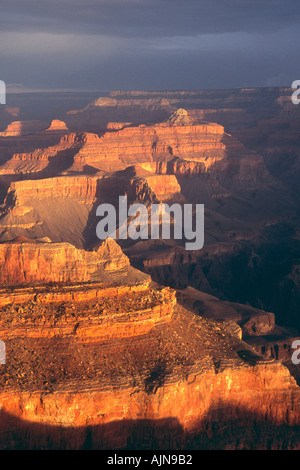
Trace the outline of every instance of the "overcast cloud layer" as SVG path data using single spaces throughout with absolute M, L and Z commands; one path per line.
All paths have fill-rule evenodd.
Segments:
M 10 0 L 1 8 L 0 21 L 0 78 L 8 84 L 19 84 L 26 89 L 70 89 L 104 91 L 115 89 L 191 89 L 228 88 L 254 86 L 290 86 L 293 81 L 300 78 L 297 48 L 300 37 L 300 0 L 111 0 Z

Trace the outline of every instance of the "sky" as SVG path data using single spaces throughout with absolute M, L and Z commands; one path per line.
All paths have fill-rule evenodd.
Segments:
M 300 78 L 298 46 L 300 42 L 300 0 L 10 0 L 5 2 L 1 0 L 0 7 L 0 80 L 4 80 L 11 91 L 52 90 L 106 91 L 117 90 L 172 90 L 217 89 L 268 86 L 290 86 L 293 81 Z

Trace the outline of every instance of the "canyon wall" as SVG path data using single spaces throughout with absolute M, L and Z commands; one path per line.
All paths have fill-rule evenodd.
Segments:
M 224 159 L 225 147 L 221 140 L 224 130 L 221 126 L 210 124 L 206 124 L 195 126 L 171 126 L 167 124 L 159 124 L 150 126 L 127 127 L 117 131 L 104 134 L 103 136 L 93 142 L 87 142 L 87 145 L 83 146 L 74 158 L 74 169 L 80 168 L 80 165 L 87 164 L 95 167 L 101 169 L 109 167 L 109 163 L 116 161 L 122 166 L 136 163 L 149 162 L 172 156 L 183 156 L 198 161 L 205 161 L 208 167 L 210 163 L 210 158 L 217 159 Z
M 14 153 L 12 157 L 0 167 L 0 174 L 21 175 L 40 174 L 47 176 L 55 176 L 62 173 L 67 174 L 81 173 L 114 172 L 124 169 L 131 165 L 148 165 L 149 170 L 156 173 L 186 175 L 203 173 L 209 171 L 233 177 L 242 180 L 266 176 L 267 172 L 262 157 L 254 152 L 250 152 L 236 139 L 225 133 L 223 126 L 218 124 L 198 121 L 191 117 L 188 111 L 180 108 L 175 111 L 164 122 L 138 125 L 132 125 L 118 122 L 109 124 L 107 132 L 97 134 L 89 132 L 68 132 L 60 139 L 59 143 L 46 148 L 40 148 L 30 152 Z M 53 128 L 63 132 L 65 124 L 56 120 L 44 134 L 50 135 Z
M 2 389 L 0 394 L 1 412 L 0 436 L 2 449 L 12 448 L 31 449 L 169 449 L 298 449 L 300 444 L 297 436 L 300 408 L 299 389 L 286 368 L 278 362 L 259 356 L 240 339 L 239 329 L 232 322 L 222 323 L 197 317 L 177 305 L 173 292 L 157 288 L 151 289 L 144 285 L 142 289 L 116 290 L 98 287 L 99 296 L 88 300 L 55 302 L 55 295 L 50 302 L 44 302 L 42 293 L 39 301 L 1 306 L 1 332 L 7 346 L 7 364 L 1 377 Z M 47 295 L 50 300 L 51 288 Z
M 98 178 L 96 177 L 82 176 L 76 176 L 72 177 L 59 177 L 34 180 L 27 180 L 12 182 L 8 191 L 4 206 L 11 204 L 18 206 L 28 203 L 33 199 L 37 199 L 41 200 L 45 199 L 66 198 L 71 198 L 73 197 L 79 200 L 83 203 L 89 204 L 94 202 L 97 194 L 97 186 Z
M 108 270 L 116 270 L 121 269 L 129 265 L 129 261 L 114 240 L 108 239 L 101 243 L 97 251 L 91 252 L 76 249 L 73 245 L 66 243 L 53 243 L 47 240 L 30 240 L 21 237 L 8 243 L 0 243 L 0 284 L 4 286 L 21 284 L 22 285 L 35 285 L 49 283 L 61 283 L 66 284 L 87 282 L 101 278 L 100 273 L 101 269 Z

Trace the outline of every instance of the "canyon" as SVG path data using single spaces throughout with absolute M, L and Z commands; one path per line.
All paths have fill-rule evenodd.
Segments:
M 27 105 L 25 96 L 0 113 L 0 339 L 6 343 L 7 359 L 0 376 L 0 449 L 299 449 L 299 370 L 291 361 L 293 340 L 300 338 L 299 293 L 299 112 L 290 103 L 287 88 L 233 90 L 165 92 L 119 91 L 100 96 L 68 96 L 58 112 L 48 105 Z M 127 195 L 129 205 L 139 202 L 148 206 L 153 203 L 205 204 L 205 241 L 202 250 L 185 251 L 184 239 L 154 240 L 99 240 L 96 235 L 97 208 L 102 202 L 117 205 L 120 195 Z
M 56 283 L 45 283 L 45 277 L 35 286 L 29 276 L 27 287 L 17 275 L 13 286 L 2 287 L 0 292 L 1 318 L 0 324 L 1 338 L 6 343 L 7 359 L 0 379 L 1 385 L 0 400 L 1 404 L 0 447 L 22 449 L 96 449 L 239 448 L 253 448 L 256 433 L 261 433 L 258 448 L 298 448 L 297 436 L 300 410 L 299 388 L 287 368 L 275 359 L 258 354 L 242 338 L 241 328 L 232 320 L 221 321 L 197 315 L 179 303 L 175 291 L 158 285 L 148 276 L 134 269 L 131 278 L 124 276 L 124 256 L 113 240 L 106 242 L 97 257 L 102 265 L 105 254 L 110 259 L 115 248 L 120 260 L 106 267 L 107 278 L 88 283 L 83 276 L 61 281 L 61 270 Z M 30 274 L 34 260 L 31 256 L 19 271 Z M 47 249 L 48 263 L 60 254 L 55 245 L 50 254 Z M 25 254 L 29 243 L 23 240 Z M 91 262 L 86 259 L 87 270 Z

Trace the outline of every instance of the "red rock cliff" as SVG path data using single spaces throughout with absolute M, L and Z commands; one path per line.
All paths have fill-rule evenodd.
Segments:
M 0 285 L 33 285 L 49 283 L 65 283 L 63 284 L 88 282 L 97 278 L 101 269 L 108 270 L 116 270 L 121 269 L 129 264 L 128 258 L 124 255 L 114 240 L 107 240 L 102 243 L 96 252 L 88 252 L 76 249 L 73 245 L 66 243 L 54 243 L 36 240 L 37 241 L 21 238 L 9 243 L 4 243 L 0 244 Z

